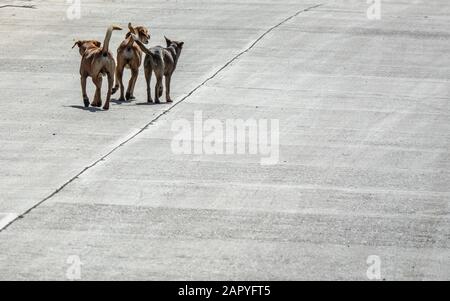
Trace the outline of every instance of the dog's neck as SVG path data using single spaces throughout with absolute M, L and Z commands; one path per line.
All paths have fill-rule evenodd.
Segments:
M 83 54 L 86 54 L 88 50 L 99 49 L 100 47 L 96 45 L 90 43 L 86 45 L 82 45 L 79 49 L 80 55 L 83 56 L 85 55 Z
M 173 43 L 168 47 L 165 49 L 170 52 L 173 58 L 175 67 L 176 67 L 178 59 L 181 53 L 181 49 L 175 44 Z

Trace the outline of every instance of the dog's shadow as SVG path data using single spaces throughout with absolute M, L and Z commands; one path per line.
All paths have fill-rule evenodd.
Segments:
M 112 103 L 119 105 L 130 103 L 130 101 L 125 100 L 121 100 L 112 98 L 110 101 Z
M 98 112 L 102 112 L 106 110 L 104 110 L 98 107 L 94 107 L 90 106 L 89 107 L 85 107 L 82 105 L 71 105 L 67 106 L 63 106 L 66 107 L 92 112 L 93 113 Z M 145 106 L 162 105 L 166 103 L 162 102 L 158 103 L 150 102 L 135 102 L 135 105 L 140 106 Z M 133 103 L 130 101 L 123 101 L 116 99 L 111 99 L 110 102 L 111 102 L 118 105 Z
M 85 111 L 94 112 L 105 111 L 100 108 L 96 107 L 85 107 L 81 105 L 71 105 L 69 106 L 64 106 L 67 107 L 78 109 L 80 109 Z
M 139 102 L 135 103 L 135 105 L 140 106 L 148 106 L 157 105 L 161 105 L 165 103 L 161 102 L 159 103 L 149 102 L 140 102 L 138 103 Z
M 138 105 L 152 105 L 155 103 L 148 103 L 146 102 L 138 103 L 136 99 L 128 100 L 112 99 L 109 101 L 115 104 L 120 105 L 126 104 L 129 105 L 133 104 Z

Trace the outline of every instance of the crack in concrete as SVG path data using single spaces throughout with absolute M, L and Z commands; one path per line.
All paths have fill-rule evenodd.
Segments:
M 4 5 L 0 6 L 0 10 L 2 8 L 12 7 L 13 8 L 23 8 L 32 9 L 36 9 L 35 5 L 17 5 L 7 4 L 9 5 Z
M 80 176 L 88 170 L 94 167 L 99 163 L 104 160 L 121 147 L 125 145 L 151 126 L 155 122 L 170 111 L 179 104 L 181 103 L 191 96 L 208 82 L 216 77 L 221 72 L 242 56 L 251 50 L 260 41 L 268 34 L 285 23 L 303 13 L 322 6 L 324 4 L 318 4 L 298 11 L 294 14 L 286 18 L 279 23 L 273 26 L 267 30 L 261 35 L 248 47 L 236 55 L 215 72 L 178 101 L 157 116 L 134 134 L 116 146 L 103 156 L 84 168 L 78 173 L 52 193 L 11 221 L 0 230 L 0 232 L 4 231 L 12 224 L 19 219 L 23 218 L 27 214 L 57 194 L 67 186 L 76 180 Z

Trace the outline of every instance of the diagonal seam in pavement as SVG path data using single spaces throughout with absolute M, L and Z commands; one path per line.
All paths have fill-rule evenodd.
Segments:
M 302 13 L 306 12 L 324 5 L 321 3 L 298 11 L 268 29 L 262 34 L 249 46 L 240 52 L 227 62 L 220 68 L 178 101 L 158 115 L 135 133 L 113 148 L 107 153 L 95 161 L 91 164 L 87 166 L 53 192 L 20 215 L 14 215 L 14 218 L 9 219 L 5 224 L 0 227 L 0 233 L 6 229 L 17 220 L 24 217 L 27 214 L 57 194 L 67 186 L 88 170 L 96 166 L 99 162 L 103 161 L 118 149 L 132 140 L 140 134 L 161 117 L 171 111 L 175 107 L 187 99 L 208 82 L 216 77 L 221 72 L 242 56 L 251 50 L 255 46 L 268 34 L 279 27 Z

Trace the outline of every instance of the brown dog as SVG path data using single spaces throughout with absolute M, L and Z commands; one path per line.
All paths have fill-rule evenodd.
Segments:
M 147 102 L 153 102 L 151 95 L 151 91 L 150 84 L 152 73 L 154 70 L 157 81 L 155 89 L 155 103 L 160 103 L 159 97 L 161 97 L 163 93 L 162 79 L 165 77 L 166 96 L 166 102 L 172 102 L 170 95 L 171 78 L 176 68 L 179 57 L 180 57 L 184 42 L 178 41 L 173 41 L 165 37 L 167 46 L 166 48 L 158 46 L 147 49 L 143 43 L 139 41 L 138 37 L 132 34 L 132 37 L 146 55 L 144 62 L 145 73 L 147 88 Z
M 104 110 L 108 110 L 112 89 L 114 83 L 115 61 L 113 56 L 109 50 L 109 44 L 113 30 L 122 30 L 122 28 L 115 26 L 110 26 L 107 31 L 102 48 L 100 42 L 95 40 L 80 40 L 76 41 L 72 48 L 78 45 L 80 54 L 82 56 L 80 69 L 82 93 L 85 108 L 89 106 L 89 99 L 86 92 L 86 80 L 89 75 L 96 86 L 96 90 L 94 99 L 91 105 L 95 107 L 101 107 L 102 103 L 101 96 L 102 76 L 106 75 L 108 79 L 108 89 L 107 98 L 103 108 Z
M 149 31 L 146 27 L 140 26 L 132 27 L 131 23 L 128 24 L 129 31 L 126 35 L 124 40 L 119 47 L 117 51 L 116 83 L 112 91 L 113 95 L 120 87 L 120 101 L 124 101 L 124 87 L 122 77 L 123 79 L 124 68 L 127 68 L 131 69 L 131 76 L 126 93 L 126 100 L 130 100 L 134 99 L 134 90 L 142 60 L 142 51 L 136 44 L 130 34 L 135 34 L 143 44 L 148 44 L 150 37 Z

